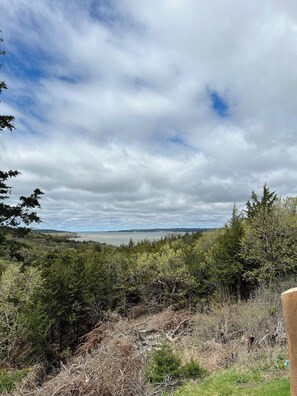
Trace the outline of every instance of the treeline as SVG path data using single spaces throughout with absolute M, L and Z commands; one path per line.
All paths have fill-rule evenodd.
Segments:
M 1 246 L 0 273 L 0 361 L 11 366 L 21 366 L 42 359 L 52 365 L 74 350 L 83 335 L 95 327 L 98 322 L 107 318 L 114 313 L 130 316 L 153 312 L 171 306 L 175 309 L 205 310 L 219 288 L 237 299 L 247 298 L 260 284 L 271 286 L 278 280 L 296 275 L 297 263 L 297 198 L 279 199 L 265 184 L 261 198 L 254 193 L 247 202 L 245 211 L 240 214 L 234 206 L 230 220 L 224 228 L 201 233 L 195 233 L 177 237 L 171 237 L 155 242 L 144 241 L 140 243 L 117 247 L 97 243 L 68 241 L 64 239 L 33 233 L 20 237 L 7 232 Z

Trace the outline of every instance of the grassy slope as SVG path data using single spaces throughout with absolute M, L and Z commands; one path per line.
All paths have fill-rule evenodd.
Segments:
M 176 396 L 227 396 L 231 395 L 252 396 L 289 396 L 290 393 L 289 386 L 288 372 L 283 370 L 273 373 L 269 373 L 269 379 L 259 372 L 254 372 L 240 373 L 233 370 L 219 372 L 210 376 L 200 384 L 188 384 L 178 389 L 173 395 Z

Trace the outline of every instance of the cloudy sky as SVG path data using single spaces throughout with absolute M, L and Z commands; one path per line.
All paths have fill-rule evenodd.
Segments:
M 8 52 L 0 61 L 2 65 L 0 80 L 5 80 L 9 88 L 1 95 L 0 114 L 14 114 L 16 131 L 0 135 L 0 170 L 17 169 L 23 173 L 13 183 L 15 196 L 30 194 L 36 186 L 45 192 L 39 213 L 43 219 L 42 227 L 69 230 L 110 230 L 147 227 L 209 227 L 222 225 L 229 219 L 234 201 L 241 207 L 254 189 L 259 194 L 265 182 L 281 196 L 297 194 L 297 4 L 295 0 L 112 0 L 0 0 L 0 26 L 4 41 L 1 47 Z

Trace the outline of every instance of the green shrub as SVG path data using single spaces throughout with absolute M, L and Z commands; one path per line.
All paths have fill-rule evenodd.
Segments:
M 13 390 L 16 384 L 19 382 L 27 375 L 28 371 L 27 369 L 19 370 L 10 372 L 4 369 L 0 369 L 0 391 L 1 393 L 5 391 L 9 392 Z
M 155 349 L 150 356 L 148 368 L 146 371 L 146 377 L 150 382 L 155 383 L 159 383 L 163 382 L 167 378 L 176 379 L 180 377 L 181 373 L 181 361 L 179 357 L 175 355 L 170 345 L 164 342 L 160 347 Z
M 155 349 L 151 354 L 149 361 L 148 369 L 146 371 L 146 377 L 150 382 L 155 383 L 161 383 L 168 379 L 174 380 L 179 379 L 181 380 L 186 379 L 197 379 L 205 377 L 207 371 L 196 362 L 192 359 L 188 362 L 182 366 L 180 358 L 174 353 L 171 347 L 168 343 L 163 343 L 160 347 Z
M 198 362 L 196 362 L 192 359 L 187 363 L 185 365 L 181 367 L 181 374 L 183 378 L 190 379 L 199 379 L 205 377 L 207 373 L 207 370 L 201 366 L 200 365 Z

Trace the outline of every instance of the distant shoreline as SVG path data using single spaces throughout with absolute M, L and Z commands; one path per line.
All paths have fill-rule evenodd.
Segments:
M 191 232 L 187 230 L 187 232 L 183 231 L 179 231 L 171 229 L 169 230 L 151 230 L 146 231 L 141 231 L 137 230 L 129 231 L 128 230 L 122 231 L 97 232 L 83 233 L 79 233 L 77 237 L 71 237 L 70 239 L 80 242 L 88 241 L 93 242 L 103 243 L 116 246 L 127 245 L 132 241 L 135 244 L 146 241 L 150 241 L 151 242 L 160 240 L 165 238 L 169 238 L 172 236 L 176 237 L 184 235 Z
M 153 232 L 151 233 L 160 232 L 173 232 L 171 233 L 177 232 L 177 233 L 181 232 L 185 233 L 190 232 L 201 232 L 208 231 L 214 228 L 197 228 L 189 227 L 191 228 L 183 227 L 177 227 L 175 228 L 147 228 L 149 229 L 143 228 L 139 229 L 107 230 L 87 231 L 89 230 L 83 231 L 68 231 L 64 230 L 44 229 L 33 229 L 32 232 L 38 232 L 48 234 L 70 234 L 74 235 L 85 234 L 110 233 L 129 233 L 146 232 L 146 233 Z
M 39 230 L 32 230 L 35 232 L 50 236 L 56 238 L 64 238 L 78 242 L 94 242 L 103 244 L 119 246 L 124 245 L 128 245 L 131 241 L 136 244 L 147 240 L 151 242 L 174 236 L 182 236 L 188 233 L 190 234 L 195 233 L 200 233 L 209 231 L 211 228 L 181 228 L 164 228 L 142 229 L 121 230 L 115 231 L 82 231 L 74 232 L 49 229 Z

